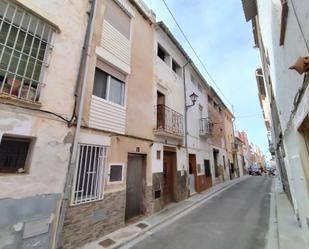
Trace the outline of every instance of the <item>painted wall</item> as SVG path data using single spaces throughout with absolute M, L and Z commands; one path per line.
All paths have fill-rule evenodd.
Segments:
M 165 104 L 169 107 L 181 114 L 184 115 L 184 91 L 182 73 L 180 77 L 172 70 L 171 59 L 168 64 L 160 59 L 157 55 L 157 45 L 158 43 L 169 53 L 170 57 L 174 58 L 181 67 L 187 62 L 176 46 L 170 39 L 165 32 L 163 32 L 161 28 L 157 26 L 155 34 L 155 41 L 154 45 L 155 57 L 154 59 L 155 63 L 154 82 L 156 87 L 154 93 L 156 100 L 157 96 L 157 90 L 165 94 Z
M 309 216 L 308 190 L 309 176 L 308 153 L 304 140 L 304 135 L 298 131 L 299 128 L 304 119 L 309 112 L 308 99 L 308 89 L 307 89 L 295 114 L 290 114 L 294 107 L 293 102 L 298 90 L 301 86 L 304 78 L 297 73 L 298 72 L 287 69 L 294 64 L 299 56 L 307 56 L 309 52 L 306 47 L 309 40 L 309 32 L 306 26 L 309 20 L 309 7 L 306 2 L 299 0 L 290 1 L 287 2 L 289 8 L 285 38 L 283 46 L 279 46 L 281 11 L 281 4 L 279 0 L 265 1 L 260 0 L 258 3 L 258 21 L 260 28 L 260 43 L 265 46 L 260 48 L 264 75 L 270 75 L 271 81 L 266 77 L 268 98 L 271 99 L 271 90 L 276 101 L 283 135 L 283 142 L 285 149 L 285 160 L 290 185 L 295 213 L 300 219 L 305 236 L 308 242 L 309 228 L 307 221 Z M 273 118 L 273 126 L 279 126 L 279 123 Z M 269 65 L 264 58 L 269 57 Z M 300 27 L 295 16 L 298 16 Z M 272 133 L 274 139 L 276 134 Z M 273 106 L 275 103 L 271 101 Z M 302 28 L 303 34 L 301 33 Z
M 65 122 L 54 116 L 39 111 L 31 111 L 26 108 L 15 107 L 1 104 L 0 135 L 26 136 L 34 139 L 30 154 L 29 168 L 26 173 L 14 174 L 0 174 L 0 208 L 3 215 L 0 226 L 0 248 L 31 248 L 36 244 L 38 249 L 52 247 L 55 229 L 59 212 L 59 205 L 64 185 L 70 154 L 70 150 L 72 139 L 73 128 L 68 128 Z M 40 95 L 41 110 L 47 110 L 61 115 L 69 119 L 72 115 L 74 102 L 74 87 L 76 82 L 87 20 L 88 2 L 76 2 L 57 0 L 45 2 L 30 0 L 18 0 L 17 2 L 30 9 L 56 26 L 59 30 L 53 37 L 53 47 L 49 60 L 49 65 L 45 71 L 43 81 L 44 85 Z M 16 101 L 16 107 L 21 103 Z
M 200 134 L 200 118 L 209 118 L 208 109 L 207 86 L 204 84 L 205 80 L 199 77 L 199 76 L 191 66 L 187 66 L 185 72 L 187 93 L 186 98 L 187 105 L 191 105 L 192 102 L 189 96 L 193 93 L 197 94 L 198 98 L 194 106 L 190 107 L 187 112 L 187 127 L 188 131 L 187 135 L 188 143 L 188 149 L 190 154 L 197 154 L 197 164 L 202 164 L 202 172 L 198 173 L 201 175 L 205 175 L 204 168 L 204 160 L 210 160 L 209 149 L 209 138 L 201 137 Z M 203 113 L 201 117 L 201 112 Z M 201 107 L 202 111 L 200 111 Z

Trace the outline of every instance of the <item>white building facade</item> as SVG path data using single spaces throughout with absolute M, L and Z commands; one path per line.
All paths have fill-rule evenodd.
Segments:
M 252 20 L 255 42 L 260 51 L 261 56 L 264 85 L 270 105 L 271 114 L 272 144 L 276 155 L 277 163 L 280 167 L 283 186 L 289 197 L 293 205 L 296 217 L 303 231 L 308 243 L 309 241 L 309 197 L 308 199 L 309 169 L 308 136 L 309 91 L 308 84 L 308 70 L 301 70 L 302 75 L 295 70 L 288 69 L 294 65 L 298 58 L 308 56 L 309 52 L 309 32 L 307 28 L 308 20 L 309 6 L 306 1 L 296 0 L 281 1 L 277 0 L 270 1 L 243 1 L 245 13 L 247 21 Z

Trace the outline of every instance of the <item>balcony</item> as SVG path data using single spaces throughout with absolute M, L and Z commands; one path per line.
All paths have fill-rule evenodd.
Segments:
M 208 138 L 212 135 L 213 129 L 213 124 L 210 120 L 209 118 L 201 118 L 200 121 L 200 136 L 203 137 Z
M 154 131 L 155 136 L 156 135 L 165 136 L 176 138 L 181 138 L 184 136 L 183 129 L 183 115 L 168 107 L 164 105 L 161 104 L 156 106 L 157 120 L 156 127 Z
M 238 152 L 239 150 L 239 144 L 235 141 L 236 142 L 232 142 L 231 146 L 232 150 L 232 152 Z

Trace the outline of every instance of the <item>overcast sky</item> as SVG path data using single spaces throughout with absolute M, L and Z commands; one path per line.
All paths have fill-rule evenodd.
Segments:
M 223 0 L 219 1 L 209 0 L 165 0 L 170 8 L 201 59 L 227 99 L 233 104 L 236 118 L 236 125 L 237 129 L 246 131 L 250 141 L 259 146 L 267 157 L 269 157 L 267 135 L 262 116 L 262 112 L 259 103 L 257 86 L 255 78 L 255 71 L 260 65 L 258 50 L 253 48 L 254 42 L 250 23 L 246 23 L 242 9 L 241 0 Z M 213 86 L 227 105 L 231 108 L 227 101 L 219 92 L 198 62 L 192 51 L 184 39 L 168 11 L 164 5 L 162 0 L 145 0 L 148 6 L 156 13 L 157 21 L 163 20 L 183 46 L 204 75 L 209 84 Z

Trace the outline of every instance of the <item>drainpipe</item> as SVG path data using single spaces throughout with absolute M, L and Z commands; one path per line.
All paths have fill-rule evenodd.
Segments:
M 186 160 L 187 166 L 189 165 L 189 157 L 188 150 L 187 133 L 188 133 L 187 126 L 187 109 L 186 94 L 187 90 L 186 87 L 185 70 L 186 66 L 190 64 L 191 62 L 192 61 L 187 61 L 185 65 L 183 67 L 183 74 L 184 92 L 184 103 L 185 109 L 184 116 L 185 132 L 184 136 L 185 140 Z M 189 183 L 189 176 L 187 172 L 187 180 L 188 188 L 189 186 L 188 181 Z
M 77 118 L 77 122 L 75 131 L 74 138 L 72 145 L 72 150 L 64 189 L 64 195 L 62 201 L 60 212 L 59 220 L 56 233 L 56 248 L 60 247 L 61 236 L 63 228 L 65 215 L 67 209 L 69 205 L 72 189 L 73 180 L 76 166 L 76 160 L 78 149 L 78 143 L 80 135 L 80 131 L 82 122 L 82 117 L 83 111 L 86 92 L 88 71 L 89 65 L 89 59 L 91 51 L 91 43 L 94 26 L 95 15 L 97 6 L 97 0 L 91 0 L 91 7 L 84 41 L 83 50 L 81 58 L 79 71 L 77 77 L 77 81 L 75 89 L 75 96 L 77 96 L 78 90 L 81 85 L 81 92 L 79 102 L 79 108 Z

